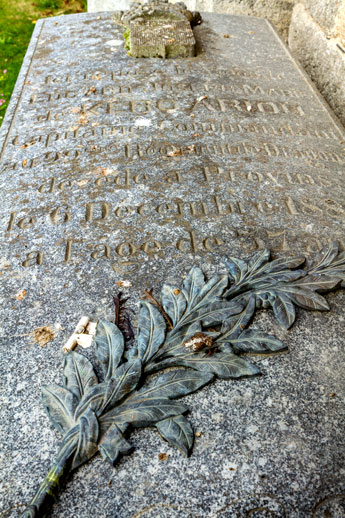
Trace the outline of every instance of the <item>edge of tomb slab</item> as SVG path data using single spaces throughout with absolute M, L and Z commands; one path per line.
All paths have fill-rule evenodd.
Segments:
M 20 70 L 10 100 L 3 122 L 0 129 L 0 161 L 2 157 L 8 140 L 18 107 L 19 106 L 26 80 L 30 71 L 33 57 L 36 50 L 40 35 L 42 31 L 45 21 L 45 19 L 39 19 L 36 24 Z
M 274 35 L 283 48 L 293 64 L 295 68 L 299 73 L 308 87 L 320 103 L 323 109 L 329 117 L 342 138 L 345 138 L 345 129 L 340 120 L 330 107 L 325 99 L 319 91 L 296 57 L 294 55 L 270 21 L 268 19 L 264 19 L 271 31 Z
M 33 32 L 26 52 L 10 99 L 3 121 L 0 128 L 0 162 L 10 135 L 11 131 L 23 92 L 24 86 L 31 68 L 32 60 L 44 25 L 49 24 L 53 24 L 55 20 L 68 17 L 72 17 L 95 18 L 95 13 L 80 13 L 76 14 L 38 19 Z M 105 12 L 106 17 L 107 19 L 109 17 L 109 13 Z

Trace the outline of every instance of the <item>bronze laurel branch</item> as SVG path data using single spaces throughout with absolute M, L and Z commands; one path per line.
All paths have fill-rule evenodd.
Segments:
M 155 426 L 162 437 L 187 455 L 191 452 L 194 436 L 192 428 L 185 416 L 188 410 L 186 406 L 176 400 L 199 389 L 216 378 L 231 379 L 259 375 L 259 367 L 241 355 L 245 353 L 274 353 L 284 350 L 284 344 L 275 337 L 249 326 L 256 309 L 271 307 L 279 324 L 287 330 L 296 319 L 295 305 L 308 310 L 329 310 L 328 303 L 321 293 L 340 287 L 345 287 L 345 252 L 339 253 L 337 245 L 333 242 L 328 249 L 322 250 L 310 268 L 302 269 L 305 259 L 301 257 L 271 259 L 269 250 L 258 251 L 248 262 L 234 258 L 225 260 L 226 274 L 213 276 L 207 282 L 200 268 L 193 267 L 181 286 L 163 285 L 160 303 L 154 299 L 142 300 L 139 311 L 137 337 L 134 343 L 130 332 L 122 333 L 118 326 L 105 320 L 98 321 L 94 343 L 95 351 L 103 372 L 103 379 L 99 381 L 89 360 L 73 350 L 64 357 L 63 386 L 53 385 L 42 387 L 43 403 L 53 425 L 64 435 L 56 460 L 21 518 L 46 517 L 61 478 L 87 461 L 98 452 L 110 464 L 115 465 L 120 456 L 129 454 L 132 448 L 128 440 L 130 430 L 137 427 Z M 161 375 L 150 376 L 158 371 Z

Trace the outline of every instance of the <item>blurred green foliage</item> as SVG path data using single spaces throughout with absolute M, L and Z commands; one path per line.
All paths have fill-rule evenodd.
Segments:
M 33 3 L 32 0 L 0 0 L 0 126 L 1 124 L 7 107 L 28 45 L 37 19 L 57 15 L 69 14 L 87 11 L 87 0 L 37 0 Z

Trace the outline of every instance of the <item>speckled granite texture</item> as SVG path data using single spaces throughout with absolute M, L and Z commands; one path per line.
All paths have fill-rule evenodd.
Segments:
M 124 52 L 121 28 L 113 24 L 110 13 L 67 16 L 38 21 L 2 130 L 0 271 L 1 275 L 1 456 L 0 517 L 18 517 L 53 461 L 60 438 L 48 421 L 40 402 L 40 386 L 60 381 L 62 362 L 61 347 L 81 315 L 113 318 L 112 297 L 120 280 L 130 280 L 133 287 L 125 290 L 134 309 L 145 287 L 158 290 L 163 281 L 182 278 L 194 263 L 208 272 L 223 271 L 221 259 L 225 254 L 246 257 L 265 245 L 276 255 L 303 252 L 310 258 L 332 238 L 344 243 L 344 133 L 268 23 L 260 19 L 207 14 L 197 30 L 198 57 L 180 61 L 132 60 Z M 255 358 L 265 376 L 234 382 L 218 381 L 186 399 L 193 427 L 200 435 L 188 460 L 161 441 L 155 430 L 136 431 L 130 439 L 136 450 L 113 469 L 97 457 L 71 476 L 51 514 L 53 518 L 213 517 L 338 518 L 345 516 L 344 291 L 327 295 L 332 311 L 325 313 L 299 311 L 296 324 L 288 333 L 278 329 L 269 312 L 258 313 L 258 327 L 275 334 L 287 344 L 289 352 L 275 357 Z M 34 341 L 32 331 L 46 325 L 57 335 L 43 347 Z M 167 461 L 159 461 L 158 453 L 168 453 Z

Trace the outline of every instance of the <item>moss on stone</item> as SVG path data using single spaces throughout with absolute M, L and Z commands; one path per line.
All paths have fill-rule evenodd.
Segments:
M 126 50 L 130 51 L 130 29 L 128 28 L 124 31 L 123 35 L 125 42 L 125 46 Z

